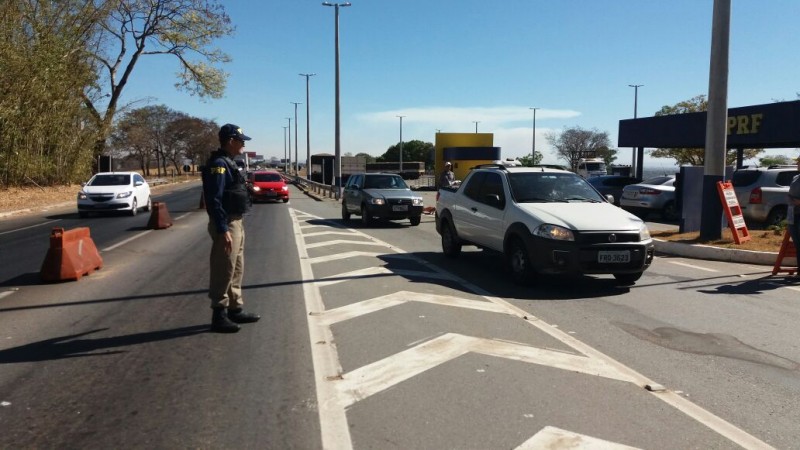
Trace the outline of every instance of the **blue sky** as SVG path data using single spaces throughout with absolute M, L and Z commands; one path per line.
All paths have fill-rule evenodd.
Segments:
M 633 118 L 634 90 L 629 84 L 638 84 L 638 117 L 652 116 L 660 108 L 708 92 L 713 0 L 501 0 L 494 2 L 471 0 L 353 0 L 350 7 L 340 8 L 341 154 L 365 152 L 378 157 L 400 140 L 400 114 L 403 118 L 403 140 L 435 141 L 435 132 L 473 132 L 492 133 L 505 158 L 529 154 L 532 146 L 533 112 L 528 108 L 536 106 L 536 149 L 544 154 L 544 162 L 559 163 L 544 134 L 576 126 L 608 132 L 616 148 L 619 119 Z M 306 78 L 297 74 L 316 73 L 310 79 L 311 153 L 334 153 L 335 119 L 334 9 L 313 0 L 239 0 L 223 2 L 237 29 L 234 35 L 216 43 L 234 59 L 225 69 L 231 76 L 223 99 L 203 101 L 173 89 L 178 62 L 168 57 L 142 58 L 123 96 L 123 101 L 143 99 L 200 117 L 239 124 L 252 139 L 246 148 L 268 157 L 284 157 L 284 128 L 292 117 L 291 139 L 294 149 L 294 106 L 289 102 L 303 102 L 297 108 L 300 161 L 306 160 Z M 732 0 L 728 107 L 736 107 L 796 99 L 800 89 L 800 34 L 796 31 L 800 8 L 798 0 Z M 674 167 L 674 160 L 645 158 L 645 167 Z M 617 162 L 630 165 L 631 149 L 621 148 Z M 797 156 L 797 149 L 784 149 L 769 153 Z

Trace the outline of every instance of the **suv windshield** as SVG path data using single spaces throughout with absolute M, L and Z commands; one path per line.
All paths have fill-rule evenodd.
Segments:
M 601 202 L 605 201 L 584 179 L 573 173 L 531 172 L 517 172 L 508 175 L 510 189 L 513 197 L 518 203 L 533 202 Z
M 365 175 L 364 189 L 406 189 L 408 188 L 405 182 L 400 176 L 388 175 Z

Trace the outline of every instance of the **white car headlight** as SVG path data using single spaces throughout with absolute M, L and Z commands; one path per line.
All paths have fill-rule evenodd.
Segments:
M 131 196 L 133 192 L 131 191 L 128 191 L 124 192 L 117 194 L 116 198 L 123 199 L 123 198 L 127 198 Z
M 77 195 L 78 199 L 80 200 L 84 200 L 88 198 L 88 196 L 82 191 L 80 191 Z
M 258 186 L 253 186 L 252 189 L 253 191 L 258 192 L 262 189 Z
M 412 199 L 412 205 L 415 206 L 423 206 L 423 199 L 420 197 L 415 197 L 413 198 Z
M 639 237 L 640 241 L 648 240 L 652 238 L 646 225 L 647 224 L 642 224 L 639 231 Z
M 574 241 L 574 235 L 572 231 L 566 228 L 560 226 L 549 224 L 542 224 L 535 229 L 533 233 L 536 236 L 548 239 L 567 241 Z
M 372 198 L 368 201 L 372 204 L 375 205 L 382 205 L 385 203 L 383 198 Z

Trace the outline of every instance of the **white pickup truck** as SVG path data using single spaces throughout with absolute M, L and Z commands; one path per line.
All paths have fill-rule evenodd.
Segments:
M 538 274 L 612 274 L 620 284 L 629 285 L 637 281 L 653 260 L 654 246 L 646 225 L 641 219 L 613 205 L 581 177 L 571 172 L 543 167 L 507 167 L 500 165 L 482 165 L 472 170 L 458 188 L 443 188 L 437 193 L 436 214 L 436 229 L 440 235 L 444 254 L 450 257 L 458 257 L 463 245 L 473 245 L 505 253 L 511 274 L 516 282 L 526 284 L 533 282 Z

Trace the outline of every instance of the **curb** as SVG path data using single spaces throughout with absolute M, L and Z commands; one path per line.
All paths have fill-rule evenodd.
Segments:
M 656 251 L 662 253 L 689 258 L 729 262 L 744 263 L 773 266 L 777 260 L 778 252 L 763 252 L 747 250 L 723 248 L 696 244 L 685 244 L 661 240 L 657 239 L 653 239 Z M 790 257 L 784 259 L 782 266 L 790 266 L 794 267 L 795 262 L 795 258 Z

